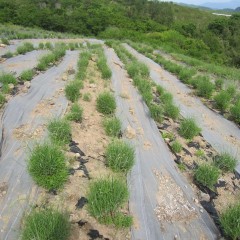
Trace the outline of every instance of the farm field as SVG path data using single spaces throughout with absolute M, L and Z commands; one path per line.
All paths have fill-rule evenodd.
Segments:
M 183 67 L 190 63 L 179 56 L 171 56 L 160 51 L 130 42 L 108 41 L 83 38 L 64 38 L 13 40 L 7 45 L 0 45 L 0 93 L 1 115 L 0 138 L 1 142 L 0 175 L 0 240 L 21 239 L 25 240 L 36 239 L 84 240 L 93 239 L 117 240 L 130 239 L 185 239 L 236 239 L 240 237 L 239 226 L 240 204 L 240 159 L 239 100 L 238 83 L 235 78 L 239 74 L 237 69 L 229 84 L 223 82 L 220 86 L 215 75 L 208 79 L 198 75 L 199 70 L 185 67 L 191 72 L 180 75 L 181 68 L 174 72 L 165 66 L 167 61 Z M 229 99 L 226 107 L 218 98 Z

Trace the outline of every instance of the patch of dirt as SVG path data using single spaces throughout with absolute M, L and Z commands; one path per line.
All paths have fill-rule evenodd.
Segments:
M 51 98 L 47 99 L 45 99 L 40 101 L 37 106 L 33 109 L 32 113 L 31 113 L 33 117 L 40 116 L 49 116 L 51 111 L 53 108 L 55 104 L 54 100 Z
M 169 175 L 160 173 L 156 170 L 153 171 L 158 180 L 159 187 L 158 190 L 157 198 L 158 204 L 156 208 L 155 207 L 155 212 L 159 221 L 162 223 L 163 222 L 187 222 L 197 217 L 197 213 L 195 208 L 191 207 L 191 205 L 187 199 L 185 198 L 183 193 L 181 189 L 173 180 Z
M 69 167 L 71 168 L 68 182 L 65 185 L 63 190 L 55 195 L 43 192 L 39 201 L 40 205 L 46 203 L 62 209 L 66 209 L 70 214 L 70 218 L 72 225 L 71 235 L 70 240 L 81 240 L 98 239 L 121 240 L 129 239 L 129 230 L 119 230 L 111 226 L 106 226 L 101 224 L 94 218 L 89 215 L 85 204 L 88 199 L 85 199 L 90 182 L 94 180 L 105 176 L 114 175 L 110 169 L 106 167 L 104 155 L 106 147 L 110 141 L 110 138 L 106 136 L 102 124 L 104 118 L 102 114 L 98 113 L 96 109 L 96 100 L 99 94 L 105 90 L 110 88 L 109 83 L 102 79 L 100 74 L 94 61 L 90 61 L 87 71 L 87 76 L 84 82 L 84 87 L 81 91 L 81 94 L 90 93 L 91 95 L 91 102 L 81 100 L 80 98 L 79 104 L 83 109 L 83 119 L 82 123 L 71 122 L 72 132 L 72 140 L 77 143 L 77 147 L 81 150 L 82 154 L 72 152 L 68 151 L 67 153 Z M 128 212 L 128 206 L 125 206 L 122 210 L 122 212 Z M 92 87 L 94 83 L 96 87 Z
M 2 182 L 1 184 L 0 182 L 0 200 L 3 199 L 6 194 L 7 194 L 8 186 L 6 182 Z

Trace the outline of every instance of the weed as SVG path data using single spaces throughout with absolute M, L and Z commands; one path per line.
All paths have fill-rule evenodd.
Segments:
M 174 120 L 178 119 L 180 113 L 180 109 L 178 107 L 171 103 L 168 103 L 164 105 L 164 112 L 166 116 L 172 118 Z
M 174 141 L 171 145 L 171 147 L 174 153 L 180 153 L 182 151 L 182 147 L 181 143 L 177 142 L 179 141 Z
M 67 115 L 67 119 L 73 121 L 78 122 L 82 122 L 83 108 L 82 108 L 76 103 L 74 103 L 71 107 L 70 113 Z
M 230 96 L 234 97 L 236 93 L 236 89 L 237 89 L 235 85 L 229 85 L 226 90 L 226 91 Z
M 225 234 L 229 237 L 234 240 L 236 240 L 239 238 L 240 234 L 240 203 L 238 203 L 234 205 L 229 207 L 221 214 L 220 219 L 220 223 L 224 230 Z
M 165 91 L 164 88 L 159 85 L 156 86 L 156 91 L 160 97 Z
M 15 77 L 13 77 L 15 76 L 9 73 L 2 73 L 0 76 L 0 82 L 3 84 L 15 84 L 13 85 L 17 84 L 17 81 Z
M 240 124 L 240 101 L 238 101 L 235 105 L 230 108 L 231 115 L 235 122 L 239 124 Z
M 201 132 L 201 128 L 198 127 L 196 123 L 195 119 L 191 118 L 187 118 L 185 119 L 180 123 L 179 134 L 186 139 L 191 139 L 195 136 L 196 136 Z
M 222 79 L 218 79 L 215 81 L 215 85 L 218 90 L 222 90 L 224 82 L 224 80 Z
M 220 155 L 215 157 L 214 162 L 215 165 L 223 171 L 226 172 L 233 172 L 236 167 L 237 163 L 237 159 L 236 159 L 229 154 L 225 152 Z
M 115 117 L 111 117 L 113 118 L 106 118 L 103 122 L 103 124 L 105 131 L 108 136 L 114 137 L 118 137 L 121 131 L 121 123 L 119 119 Z
M 177 165 L 180 171 L 185 171 L 186 170 L 186 166 L 182 163 L 178 164 Z
M 106 115 L 113 114 L 115 112 L 116 106 L 116 102 L 114 96 L 109 92 L 104 92 L 100 94 L 99 95 L 97 99 L 97 108 L 98 112 L 99 112 Z
M 144 64 L 137 61 L 135 61 L 131 62 L 127 67 L 127 70 L 130 77 L 133 78 L 138 77 L 136 76 L 148 77 L 149 75 L 149 71 L 148 67 Z
M 105 79 L 110 79 L 112 75 L 111 69 L 108 67 L 106 57 L 105 57 L 103 52 L 101 51 L 102 52 L 100 56 L 97 61 L 97 65 L 100 70 L 102 74 L 102 78 Z
M 111 224 L 115 222 L 119 217 L 119 210 L 127 200 L 129 195 L 128 190 L 125 184 L 121 181 L 117 179 L 111 178 L 110 179 L 106 178 L 107 179 L 100 179 L 90 184 L 90 188 L 87 195 L 88 201 L 88 209 L 90 214 L 94 217 L 101 223 Z M 125 227 L 126 224 L 121 225 L 121 222 L 124 223 L 126 222 L 122 220 L 118 222 L 118 227 Z
M 90 93 L 84 93 L 83 96 L 83 100 L 89 102 L 90 102 L 92 98 Z
M 33 44 L 29 42 L 24 42 L 26 43 L 22 43 L 24 44 L 18 47 L 17 48 L 17 53 L 20 54 L 24 54 L 26 53 L 34 50 L 34 48 Z
M 66 240 L 69 238 L 70 234 L 70 224 L 68 216 L 64 213 L 51 209 L 47 208 L 49 209 L 34 210 L 26 217 L 23 228 L 22 235 L 22 240 L 33 240 L 31 239 L 46 240 L 54 239 L 61 240 Z
M 150 113 L 152 118 L 159 123 L 161 123 L 163 119 L 163 110 L 161 106 L 154 104 L 150 104 L 149 109 Z
M 28 165 L 28 169 L 30 174 L 38 185 L 45 188 L 49 190 L 52 189 L 57 189 L 63 186 L 67 179 L 68 174 L 65 161 L 65 157 L 63 153 L 57 146 L 46 143 L 41 144 L 43 145 L 38 145 L 32 150 L 29 161 Z
M 228 107 L 230 103 L 231 99 L 231 96 L 227 91 L 223 90 L 217 94 L 214 98 L 216 106 L 216 107 L 222 111 L 225 111 Z
M 171 104 L 173 100 L 173 97 L 171 93 L 165 92 L 160 96 L 160 100 L 164 103 L 162 104 Z
M 54 47 L 52 43 L 48 42 L 45 43 L 45 48 L 51 50 L 53 50 Z
M 21 73 L 20 78 L 22 81 L 29 81 L 33 78 L 34 74 L 34 71 L 31 69 L 27 70 L 26 70 Z
M 6 94 L 10 93 L 11 90 L 8 84 L 3 84 L 2 89 L 1 87 L 2 93 Z
M 217 183 L 220 173 L 219 169 L 216 167 L 212 165 L 206 164 L 202 164 L 196 169 L 194 173 L 194 177 L 196 181 L 204 186 L 209 187 L 207 188 L 213 189 L 214 185 Z
M 189 83 L 190 82 L 192 77 L 196 74 L 196 71 L 192 69 L 182 68 L 182 69 L 179 73 L 178 75 L 179 79 L 185 83 Z
M 168 140 L 173 141 L 175 137 L 174 134 L 175 133 L 169 132 L 163 132 L 162 135 L 163 139 L 170 139 Z
M 116 140 L 109 144 L 106 150 L 106 158 L 107 164 L 113 171 L 122 172 L 128 172 L 132 167 L 134 163 L 134 149 L 131 147 L 126 143 L 120 140 Z
M 80 97 L 80 89 L 81 87 L 79 82 L 82 82 L 80 81 L 75 81 L 77 80 L 73 81 L 66 85 L 65 90 L 65 92 L 66 98 L 72 102 L 73 102 L 77 101 Z
M 62 145 L 69 143 L 69 142 L 71 138 L 71 127 L 69 123 L 65 120 L 54 118 L 56 119 L 51 120 L 49 124 L 48 125 L 48 129 L 50 138 L 53 142 L 57 144 Z

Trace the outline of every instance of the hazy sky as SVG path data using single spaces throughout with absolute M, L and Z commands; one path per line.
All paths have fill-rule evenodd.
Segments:
M 200 4 L 208 2 L 229 2 L 229 0 L 216 0 L 218 1 L 214 0 L 170 0 L 173 2 L 180 2 L 190 4 Z M 169 0 L 163 0 L 166 1 L 171 1 Z

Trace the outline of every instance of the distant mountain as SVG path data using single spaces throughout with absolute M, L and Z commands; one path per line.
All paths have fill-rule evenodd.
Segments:
M 205 3 L 200 5 L 200 6 L 214 9 L 235 9 L 239 7 L 240 7 L 240 1 L 238 0 L 232 0 L 228 2 L 207 2 Z

